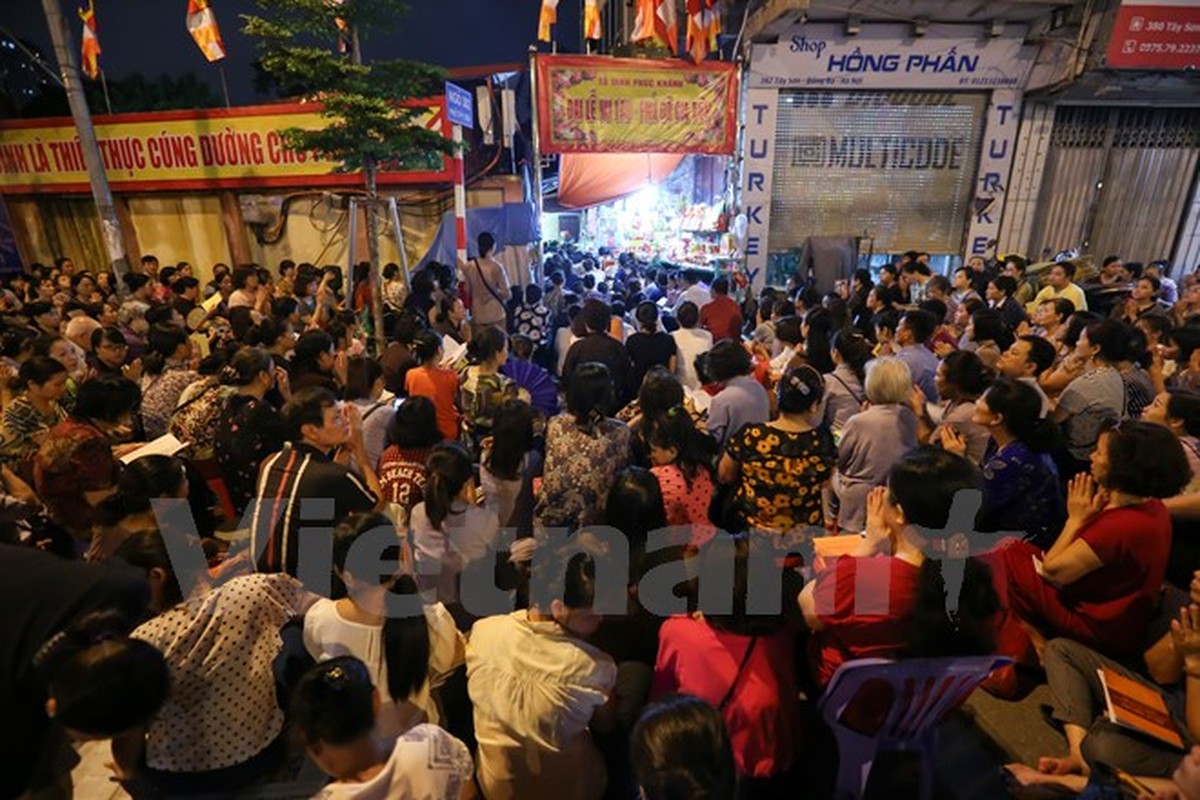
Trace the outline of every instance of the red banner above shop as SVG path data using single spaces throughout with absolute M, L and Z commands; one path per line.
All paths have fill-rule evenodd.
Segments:
M 1106 64 L 1109 68 L 1149 70 L 1183 70 L 1200 68 L 1200 5 L 1194 0 L 1123 0 L 1117 14 L 1106 56 Z
M 539 55 L 536 60 L 540 146 L 543 153 L 690 153 L 730 156 L 735 150 L 738 79 L 735 65 L 723 63 L 692 65 L 676 60 L 619 59 L 604 57 Z

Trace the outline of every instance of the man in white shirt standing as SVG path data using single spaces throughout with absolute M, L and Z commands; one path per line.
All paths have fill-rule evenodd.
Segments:
M 464 264 L 460 263 L 459 268 L 469 287 L 472 303 L 472 321 L 476 329 L 489 326 L 505 328 L 507 316 L 506 304 L 512 295 L 506 269 L 492 257 L 496 246 L 495 236 L 488 232 L 482 232 L 478 238 L 478 257 Z
M 702 283 L 700 273 L 694 269 L 687 269 L 682 272 L 681 277 L 685 286 L 676 303 L 674 310 L 677 316 L 682 303 L 691 302 L 699 309 L 712 301 L 712 296 L 709 288 Z
M 698 356 L 711 350 L 713 345 L 713 337 L 711 333 L 699 327 L 700 315 L 698 305 L 686 300 L 678 308 L 675 316 L 681 327 L 671 334 L 676 343 L 677 353 L 676 373 L 685 389 L 698 390 L 702 387 L 694 365 Z

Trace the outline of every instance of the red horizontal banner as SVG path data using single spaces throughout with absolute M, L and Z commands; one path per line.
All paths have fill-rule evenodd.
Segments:
M 1141 2 L 1124 2 L 1118 11 L 1106 55 L 1106 66 L 1117 69 L 1162 70 L 1174 71 L 1200 68 L 1200 3 L 1176 0 L 1176 2 L 1145 3 Z
M 618 59 L 603 57 L 538 55 L 536 59 L 540 149 L 546 153 L 695 153 L 717 155 L 731 155 L 735 150 L 738 79 L 735 65 L 723 63 L 691 65 L 679 60 Z
M 95 117 L 95 126 L 99 147 L 111 187 L 116 191 L 198 191 L 216 189 L 350 187 L 363 184 L 360 174 L 338 172 L 338 163 L 320 158 L 316 153 L 285 148 L 280 132 L 285 128 L 319 129 L 328 124 L 317 104 L 288 104 L 199 111 L 123 114 Z M 81 144 L 71 118 L 56 118 L 0 122 L 0 193 L 13 194 L 89 191 Z M 382 168 L 377 182 L 382 186 L 421 183 L 451 182 L 450 159 L 439 155 Z M 412 103 L 410 107 L 420 109 L 416 123 L 448 136 L 442 97 Z

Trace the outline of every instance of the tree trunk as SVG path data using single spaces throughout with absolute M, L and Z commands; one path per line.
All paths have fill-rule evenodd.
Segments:
M 368 201 L 365 208 L 366 216 L 368 254 L 370 265 L 369 279 L 371 288 L 371 308 L 372 326 L 374 330 L 375 354 L 377 358 L 382 356 L 386 343 L 384 324 L 381 271 L 379 248 L 378 199 L 376 178 L 377 168 L 373 158 L 369 158 L 363 163 L 368 195 Z

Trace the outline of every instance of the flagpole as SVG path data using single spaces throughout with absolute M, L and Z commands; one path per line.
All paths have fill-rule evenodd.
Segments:
M 225 102 L 226 108 L 231 110 L 231 105 L 225 70 L 223 66 L 223 61 L 218 61 L 217 66 L 219 74 Z
M 107 112 L 110 116 L 113 114 L 105 73 L 103 69 L 99 69 L 99 73 L 100 81 L 102 86 Z
M 101 234 L 112 269 L 117 278 L 119 295 L 123 296 L 128 292 L 123 280 L 128 271 L 128 261 L 120 225 L 84 92 L 69 29 L 63 16 L 59 0 L 42 0 L 43 11 L 80 143 L 84 162 L 98 215 Z

